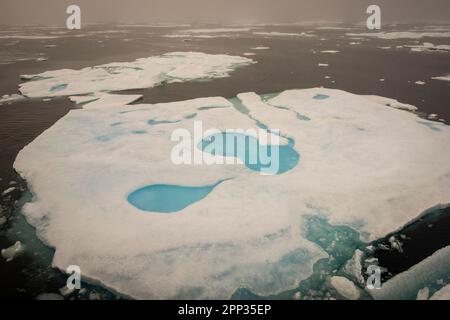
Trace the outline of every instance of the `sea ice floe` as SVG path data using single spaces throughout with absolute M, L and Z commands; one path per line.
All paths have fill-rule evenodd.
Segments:
M 23 75 L 22 78 L 28 81 L 19 85 L 21 94 L 28 97 L 36 97 L 78 95 L 106 91 L 117 91 L 121 90 L 149 88 L 162 83 L 170 83 L 226 77 L 236 68 L 254 63 L 254 61 L 248 58 L 237 56 L 207 54 L 198 52 L 172 52 L 160 56 L 138 59 L 132 62 L 118 62 L 75 70 L 67 69 L 48 71 L 34 75 Z
M 346 35 L 350 37 L 373 37 L 383 39 L 420 39 L 425 37 L 438 38 L 450 38 L 450 32 L 422 32 L 406 31 L 401 32 L 385 32 L 363 33 L 347 33 Z
M 434 77 L 432 79 L 444 81 L 450 81 L 450 74 L 447 75 Z
M 268 295 L 295 288 L 312 274 L 315 262 L 328 256 L 328 252 L 305 237 L 306 216 L 322 217 L 337 225 L 354 225 L 354 221 L 362 221 L 355 229 L 367 240 L 375 239 L 401 227 L 435 204 L 449 202 L 450 172 L 449 126 L 419 118 L 413 113 L 386 107 L 385 102 L 337 90 L 314 88 L 260 96 L 254 93 L 244 93 L 233 99 L 214 97 L 167 103 L 130 105 L 72 110 L 19 152 L 13 167 L 30 185 L 35 197 L 21 209 L 28 220 L 35 227 L 40 238 L 56 249 L 52 264 L 64 270 L 70 265 L 79 265 L 86 278 L 94 279 L 124 294 L 137 298 L 228 298 L 241 286 L 259 295 Z M 242 164 L 174 164 L 170 155 L 175 144 L 170 138 L 174 130 L 180 128 L 192 131 L 195 121 L 201 121 L 205 129 L 256 128 L 280 129 L 280 145 L 289 145 L 301 155 L 301 162 L 282 174 L 263 176 Z M 142 212 L 127 200 L 128 195 L 142 187 L 154 185 L 210 186 L 222 181 L 205 197 L 174 213 Z M 212 156 L 195 148 L 203 139 L 195 136 L 190 146 L 204 157 Z M 439 125 L 439 131 L 429 129 L 429 124 Z M 413 292 L 415 298 L 417 291 L 425 286 L 422 282 Z M 356 297 L 352 289 L 347 297 Z M 320 94 L 327 99 L 315 99 Z M 309 121 L 299 119 L 299 113 Z M 315 234 L 320 235 L 320 223 Z M 350 268 L 356 273 L 359 266 Z
M 448 284 L 433 294 L 430 298 L 430 300 L 450 300 L 450 284 Z
M 428 42 L 424 42 L 423 45 L 405 45 L 404 47 L 410 48 L 412 50 L 410 51 L 419 52 L 446 52 L 450 51 L 450 45 L 435 45 L 432 43 Z

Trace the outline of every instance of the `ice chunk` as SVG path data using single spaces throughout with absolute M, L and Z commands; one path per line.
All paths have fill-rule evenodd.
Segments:
M 324 50 L 319 52 L 322 52 L 320 53 L 329 54 L 335 54 L 341 52 L 337 50 Z
M 21 78 L 31 80 L 19 85 L 22 94 L 29 97 L 38 97 L 76 95 L 106 91 L 117 91 L 121 90 L 149 88 L 159 84 L 226 77 L 236 68 L 254 63 L 254 61 L 248 58 L 237 56 L 207 54 L 198 52 L 172 52 L 160 56 L 138 59 L 132 62 L 120 62 L 85 68 L 78 70 L 65 69 L 46 72 L 34 75 L 23 75 Z
M 431 296 L 430 300 L 450 300 L 450 284 L 448 284 L 436 292 Z
M 334 287 L 339 294 L 344 297 L 351 300 L 355 300 L 359 298 L 360 297 L 360 293 L 358 289 L 354 284 L 353 282 L 344 277 L 338 276 L 333 276 L 330 280 L 330 284 Z
M 423 287 L 425 288 L 420 289 L 417 294 L 416 300 L 428 300 L 429 296 L 429 291 L 428 287 Z
M 25 99 L 25 97 L 21 95 L 17 94 L 13 94 L 9 95 L 5 94 L 7 95 L 3 95 L 0 99 L 0 104 L 11 102 L 15 102 L 16 101 Z
M 19 255 L 24 251 L 24 247 L 20 241 L 16 241 L 16 243 L 10 247 L 1 250 L 1 254 L 4 259 L 6 259 L 7 262 L 12 261 L 15 257 Z
M 2 196 L 4 196 L 14 191 L 15 189 L 16 191 L 16 187 L 10 187 L 8 188 L 2 192 Z
M 344 269 L 350 275 L 360 284 L 364 284 L 364 279 L 362 275 L 362 261 L 363 253 L 361 250 L 357 249 L 355 252 L 353 257 L 347 263 Z
M 424 85 L 427 83 L 423 81 L 415 81 L 415 84 L 420 85 Z
M 447 75 L 435 77 L 434 77 L 431 79 L 446 81 L 450 81 L 450 74 Z

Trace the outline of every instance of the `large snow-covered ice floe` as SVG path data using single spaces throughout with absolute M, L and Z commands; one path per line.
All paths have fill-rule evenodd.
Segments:
M 313 216 L 336 225 L 350 225 L 365 242 L 377 238 L 401 227 L 417 217 L 422 211 L 439 203 L 449 203 L 450 173 L 450 129 L 447 125 L 418 118 L 414 113 L 387 107 L 385 101 L 331 89 L 314 88 L 264 95 L 243 93 L 232 99 L 214 97 L 167 103 L 129 105 L 72 110 L 17 154 L 14 167 L 29 184 L 35 198 L 22 208 L 27 220 L 35 227 L 40 238 L 56 249 L 52 264 L 64 270 L 70 265 L 80 265 L 84 277 L 94 279 L 124 294 L 137 298 L 228 298 L 239 288 L 244 287 L 259 295 L 268 295 L 295 288 L 311 276 L 316 262 L 333 254 L 316 244 L 306 230 Z M 191 131 L 195 121 L 202 121 L 204 128 L 216 128 L 222 132 L 234 128 L 259 128 L 280 129 L 280 145 L 290 145 L 302 157 L 298 164 L 282 174 L 266 176 L 249 169 L 243 164 L 174 164 L 171 160 L 172 132 L 180 127 Z M 214 186 L 207 195 L 201 192 L 193 202 L 171 214 L 162 214 L 149 207 L 140 208 L 129 201 L 129 195 L 141 188 L 154 185 L 199 187 Z M 329 237 L 323 223 L 314 228 L 314 238 Z M 353 289 L 340 292 L 348 298 L 357 297 Z M 203 139 L 199 137 L 192 141 L 193 150 Z M 176 187 L 169 198 L 176 198 Z M 145 190 L 153 195 L 155 187 Z M 212 156 L 203 151 L 202 157 Z
M 79 70 L 65 69 L 44 72 L 39 74 L 21 76 L 25 80 L 30 80 L 19 85 L 21 94 L 28 97 L 43 97 L 76 95 L 106 91 L 117 91 L 131 89 L 139 89 L 153 87 L 162 83 L 170 83 L 226 77 L 236 68 L 254 63 L 256 62 L 246 57 L 215 54 L 209 54 L 198 52 L 173 52 L 157 56 L 138 59 L 132 62 L 118 62 L 84 68 Z

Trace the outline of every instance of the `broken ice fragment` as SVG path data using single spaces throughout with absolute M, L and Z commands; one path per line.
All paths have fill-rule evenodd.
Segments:
M 24 247 L 20 241 L 16 241 L 16 243 L 10 247 L 1 250 L 1 254 L 4 259 L 6 259 L 7 262 L 12 261 L 15 257 L 19 255 L 24 251 Z

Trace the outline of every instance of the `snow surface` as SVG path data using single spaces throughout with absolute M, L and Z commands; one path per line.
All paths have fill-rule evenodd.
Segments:
M 30 81 L 20 84 L 20 92 L 27 97 L 45 97 L 75 95 L 106 91 L 116 91 L 128 89 L 138 89 L 154 87 L 159 84 L 226 77 L 236 68 L 254 63 L 251 59 L 243 57 L 226 55 L 215 55 L 196 52 L 172 52 L 160 56 L 138 59 L 132 62 L 118 62 L 97 66 L 84 68 L 79 70 L 64 69 L 44 72 L 36 75 L 23 75 L 22 78 Z
M 121 293 L 137 298 L 229 298 L 238 287 L 245 287 L 258 294 L 267 295 L 294 288 L 312 274 L 314 262 L 328 256 L 321 248 L 303 237 L 304 216 L 313 214 L 327 217 L 332 224 L 351 225 L 356 221 L 364 222 L 355 230 L 367 235 L 366 240 L 375 239 L 401 227 L 435 204 L 449 202 L 450 172 L 450 127 L 419 118 L 414 114 L 393 108 L 372 99 L 337 90 L 314 88 L 285 91 L 268 99 L 253 93 L 238 94 L 238 102 L 220 97 L 213 97 L 168 103 L 115 106 L 72 110 L 22 150 L 17 157 L 13 167 L 29 184 L 35 199 L 23 207 L 23 212 L 42 240 L 56 249 L 52 264 L 65 271 L 68 265 L 79 265 L 85 277 L 97 280 Z M 192 132 L 193 122 L 202 120 L 204 129 L 257 128 L 258 123 L 281 131 L 281 136 L 290 138 L 301 158 L 296 167 L 282 175 L 262 176 L 241 165 L 174 165 L 169 157 L 175 143 L 170 139 L 174 129 L 184 128 Z M 127 202 L 127 195 L 138 188 L 153 184 L 172 184 L 188 186 L 210 185 L 225 179 L 207 197 L 176 213 L 169 215 L 140 211 Z M 249 113 L 237 111 L 240 103 Z M 319 101 L 313 97 L 327 97 Z

